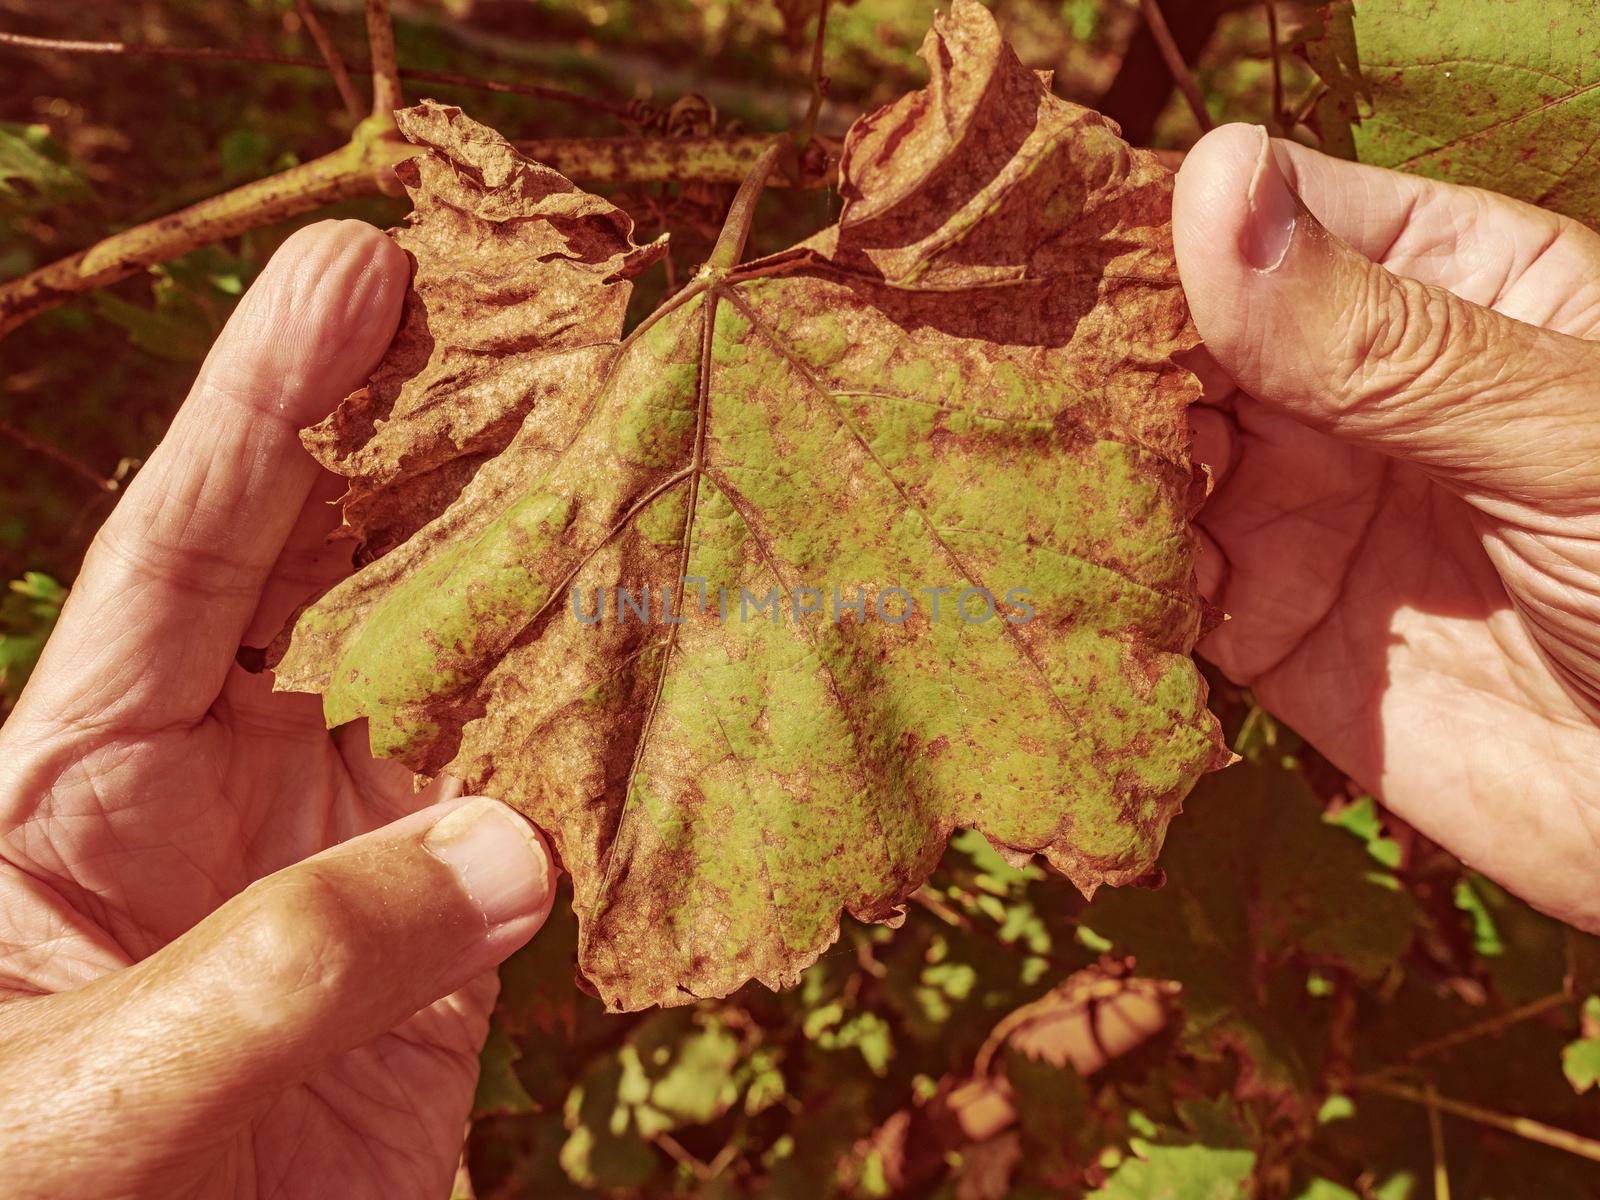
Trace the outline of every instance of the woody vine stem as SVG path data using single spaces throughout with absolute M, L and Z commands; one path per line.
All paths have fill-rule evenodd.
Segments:
M 372 94 L 371 113 L 358 123 L 347 144 L 328 154 L 112 235 L 90 247 L 0 285 L 0 337 L 62 303 L 209 244 L 353 198 L 399 191 L 392 167 L 413 152 L 397 131 L 392 113 L 404 104 L 401 80 L 405 74 L 468 86 L 527 93 L 622 112 L 621 106 L 592 102 L 554 88 L 519 87 L 423 72 L 403 72 L 397 64 L 389 0 L 365 0 Z M 690 138 L 631 137 L 548 139 L 515 142 L 519 150 L 570 176 L 600 184 L 696 180 L 731 183 L 743 180 L 773 141 L 769 135 L 734 135 Z M 0 43 L 70 53 L 123 54 L 152 53 L 164 57 L 221 58 L 250 57 L 206 51 L 168 52 L 168 48 L 127 47 L 116 43 L 62 42 L 0 34 Z M 778 186 L 822 186 L 838 144 L 813 136 L 805 154 L 794 156 L 770 182 Z M 322 67 L 339 76 L 329 47 L 320 59 L 283 60 L 289 65 Z

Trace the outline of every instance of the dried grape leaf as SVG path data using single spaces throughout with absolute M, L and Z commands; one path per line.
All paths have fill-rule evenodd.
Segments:
M 924 43 L 931 84 L 856 122 L 845 144 L 840 223 L 796 249 L 730 269 L 707 268 L 628 337 L 617 355 L 570 363 L 560 391 L 535 403 L 503 451 L 485 460 L 441 513 L 305 611 L 279 649 L 278 686 L 321 691 L 330 724 L 367 716 L 373 750 L 511 802 L 547 831 L 573 881 L 582 972 L 615 1010 L 726 994 L 751 978 L 783 987 L 837 938 L 840 912 L 884 922 L 932 870 L 952 829 L 974 827 L 1010 855 L 1042 854 L 1086 892 L 1143 876 L 1194 779 L 1229 759 L 1189 654 L 1206 615 L 1193 587 L 1190 512 L 1202 489 L 1188 460 L 1184 409 L 1199 389 L 1171 355 L 1193 345 L 1169 244 L 1170 175 L 1095 113 L 1059 100 L 1011 54 L 986 9 L 962 0 Z M 546 353 L 541 335 L 485 348 L 490 357 Z M 480 154 L 496 136 L 437 109 Z M 541 284 L 529 290 L 527 326 L 545 330 Z M 379 379 L 404 377 L 403 347 L 379 368 Z M 427 149 L 410 179 L 458 147 Z M 493 245 L 475 270 L 497 272 L 504 249 Z M 409 462 L 403 437 L 383 452 Z
M 521 430 L 518 454 L 552 457 L 570 439 L 582 407 L 564 402 L 572 379 L 593 379 L 608 370 L 617 349 L 633 276 L 665 253 L 665 238 L 643 248 L 633 244 L 628 214 L 600 198 L 581 191 L 561 174 L 517 154 L 499 135 L 467 118 L 455 107 L 428 102 L 397 115 L 404 136 L 425 150 L 395 168 L 415 207 L 409 222 L 390 234 L 413 262 L 412 278 L 395 339 L 371 380 L 303 438 L 320 463 L 349 480 L 342 508 L 347 533 L 358 540 L 360 560 L 376 559 L 444 511 L 485 461 L 502 452 Z M 524 428 L 535 409 L 538 437 Z
M 1535 5 L 1498 0 L 1453 0 L 1445 12 L 1436 0 L 1368 0 L 1353 6 L 1344 0 L 1329 7 L 1324 37 L 1306 46 L 1307 57 L 1329 88 L 1318 110 L 1330 148 L 1350 147 L 1359 160 L 1501 192 L 1592 224 L 1600 223 L 1600 157 L 1593 153 L 1595 122 L 1600 119 L 1600 62 L 1592 50 L 1600 33 L 1600 4 L 1593 0 L 1543 0 Z

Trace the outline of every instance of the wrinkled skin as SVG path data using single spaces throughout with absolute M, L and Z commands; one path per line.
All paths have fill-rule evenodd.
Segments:
M 404 255 L 369 225 L 331 221 L 291 237 L 239 308 L 164 442 L 97 538 L 47 651 L 0 739 L 0 1111 L 0 1155 L 9 1196 L 435 1197 L 449 1193 L 496 984 L 491 967 L 530 935 L 548 909 L 548 868 L 534 843 L 502 827 L 494 832 L 530 882 L 517 916 L 499 924 L 425 840 L 440 816 L 470 806 L 414 790 L 410 772 L 367 756 L 363 728 L 328 735 L 316 696 L 272 694 L 269 679 L 232 665 L 237 646 L 265 642 L 309 592 L 348 568 L 348 556 L 323 548 L 337 488 L 300 448 L 296 432 L 361 383 L 392 335 L 409 272 Z M 489 819 L 527 824 L 492 801 Z
M 1231 617 L 1200 650 L 1397 813 L 1475 867 L 1552 915 L 1600 929 L 1600 620 L 1600 298 L 1600 237 L 1577 223 L 1496 195 L 1332 160 L 1290 143 L 1274 143 L 1273 162 L 1298 189 L 1304 209 L 1275 206 L 1265 180 L 1250 197 L 1265 138 L 1249 126 L 1227 126 L 1206 137 L 1184 161 L 1175 198 L 1175 236 L 1186 293 L 1213 361 L 1201 363 L 1208 405 L 1194 411 L 1197 451 L 1219 480 L 1201 520 L 1209 539 L 1201 583 Z

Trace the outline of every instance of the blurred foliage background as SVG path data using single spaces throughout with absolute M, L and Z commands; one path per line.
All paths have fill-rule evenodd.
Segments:
M 1600 1195 L 1600 955 L 1593 942 L 1531 912 L 1390 818 L 1239 692 L 1215 680 L 1217 704 L 1246 763 L 1204 783 L 1170 834 L 1163 888 L 1105 893 L 1090 905 L 1042 868 L 1004 863 L 977 835 L 961 835 L 898 929 L 853 926 L 789 994 L 752 988 L 726 1000 L 646 1015 L 608 1016 L 572 982 L 576 930 L 567 908 L 506 970 L 458 1191 L 461 1196 L 856 1196 L 1194 1198 L 1584 1197 Z M 231 306 L 295 223 L 250 232 L 46 313 L 0 342 L 0 579 L 0 692 L 13 699 L 48 632 L 88 540 L 164 429 Z M 138 222 L 330 150 L 353 125 L 325 71 L 254 64 L 86 55 L 0 46 L 0 279 L 17 275 Z M 396 9 L 401 64 L 654 105 L 697 130 L 793 128 L 806 108 L 815 0 L 411 0 Z M 1053 72 L 1057 93 L 1103 109 L 1135 143 L 1181 150 L 1199 133 L 1132 0 L 993 0 L 1002 27 L 1026 63 Z M 1165 0 L 1172 32 L 1216 120 L 1274 121 L 1309 95 L 1314 79 L 1290 46 L 1318 17 L 1313 4 Z M 46 37 L 316 55 L 292 0 L 0 0 L 0 30 Z M 854 0 L 829 10 L 821 131 L 840 136 L 854 117 L 924 81 L 915 53 L 936 6 L 928 0 Z M 648 236 L 670 227 L 674 253 L 639 283 L 634 312 L 644 314 L 704 255 L 732 189 L 688 182 L 610 189 Z M 452 102 L 513 137 L 635 133 L 641 125 L 580 106 L 429 83 L 408 90 Z M 785 246 L 831 221 L 838 199 L 821 190 L 768 190 L 756 228 L 755 253 Z M 358 0 L 318 0 L 316 10 L 349 63 L 365 61 Z M 317 213 L 396 223 L 401 202 L 377 198 Z

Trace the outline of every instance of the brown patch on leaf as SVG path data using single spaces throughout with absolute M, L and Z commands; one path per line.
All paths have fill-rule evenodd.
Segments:
M 370 561 L 403 541 L 446 508 L 486 460 L 503 450 L 536 404 L 561 404 L 561 390 L 572 376 L 590 377 L 605 370 L 616 351 L 632 278 L 665 252 L 665 238 L 640 248 L 631 241 L 632 219 L 607 201 L 579 190 L 565 176 L 519 155 L 497 134 L 470 120 L 455 107 L 428 101 L 397 114 L 402 134 L 424 151 L 394 168 L 415 206 L 412 215 L 390 234 L 414 265 L 397 337 L 371 380 L 302 438 L 314 458 L 350 481 L 343 503 L 345 532 L 359 540 L 358 560 Z

